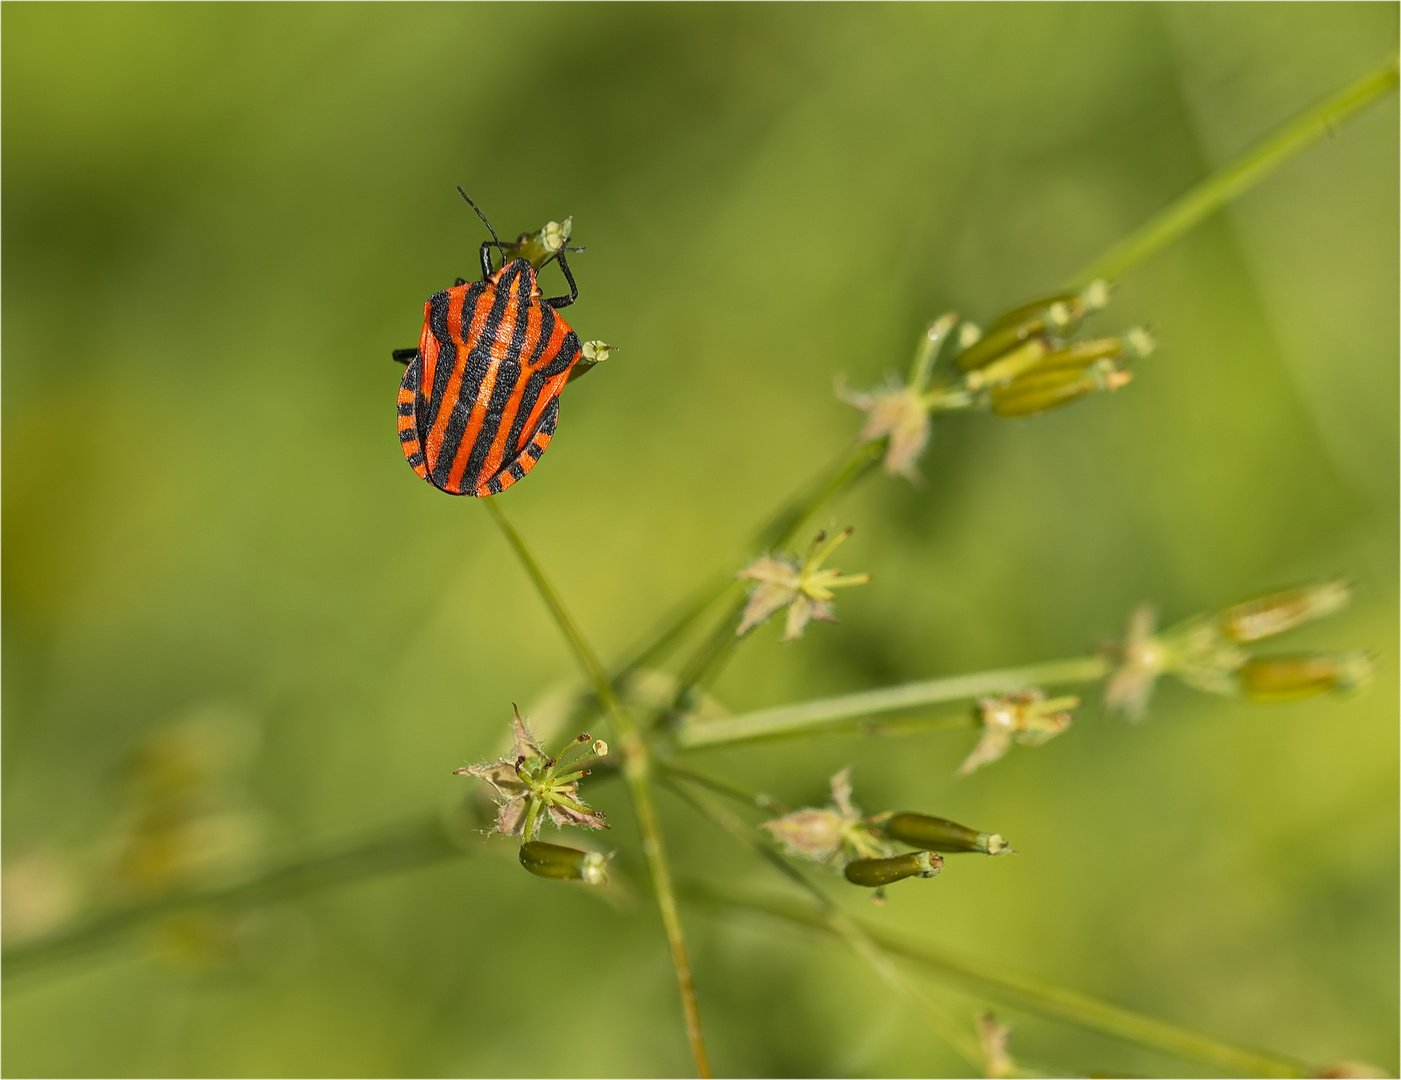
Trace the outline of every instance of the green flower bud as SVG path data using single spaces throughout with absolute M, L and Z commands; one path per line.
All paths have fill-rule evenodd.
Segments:
M 879 859 L 860 859 L 847 863 L 844 873 L 849 882 L 868 888 L 878 888 L 909 877 L 929 878 L 939 873 L 943 864 L 942 856 L 928 851 L 919 851 L 889 858 Z
M 1028 339 L 1045 334 L 1060 337 L 1071 335 L 1087 313 L 1104 308 L 1109 298 L 1109 288 L 1106 282 L 1097 280 L 1079 292 L 1065 292 L 1037 299 L 1010 310 L 993 321 L 984 337 L 975 344 L 970 344 L 958 359 L 959 367 L 966 372 L 981 368 Z
M 1116 360 L 1123 352 L 1124 342 L 1117 338 L 1106 338 L 1086 341 L 1074 344 L 1049 352 L 1027 374 L 1034 375 L 1053 370 L 1071 370 L 1082 371 L 1098 360 Z
M 1026 377 L 1006 386 L 996 387 L 991 391 L 990 402 L 992 412 L 1007 418 L 1026 416 L 1048 411 L 1071 403 L 1094 392 L 1098 387 L 1093 379 L 1080 370 L 1058 370 Z
M 968 373 L 965 381 L 969 390 L 977 390 L 984 387 L 1008 382 L 1038 366 L 1051 350 L 1050 344 L 1043 338 L 1036 337 L 1007 352 L 980 369 Z
M 1000 315 L 990 324 L 988 332 L 993 333 L 1034 321 L 1048 314 L 1049 310 L 1058 305 L 1057 315 L 1068 312 L 1066 306 L 1074 303 L 1080 295 L 1074 292 L 1062 292 L 1052 295 L 1038 298 L 1018 306 Z
M 529 841 L 521 846 L 519 856 L 520 864 L 532 874 L 546 879 L 566 881 L 578 880 L 590 885 L 601 885 L 606 883 L 606 857 L 596 852 L 586 851 L 540 841 Z
M 1006 353 L 1043 333 L 1046 327 L 1045 320 L 1038 316 L 1026 322 L 991 330 L 957 356 L 957 365 L 962 371 L 970 372 L 985 366 Z
M 551 259 L 565 246 L 572 230 L 572 218 L 567 218 L 562 222 L 548 222 L 536 233 L 521 233 L 515 243 L 507 246 L 507 250 L 503 254 L 507 259 L 520 258 L 526 259 L 538 269 Z
M 572 368 L 568 381 L 572 382 L 608 359 L 612 351 L 617 351 L 619 347 L 600 340 L 592 340 L 582 343 L 580 351 L 580 356 Z
M 1314 654 L 1250 658 L 1236 673 L 1242 693 L 1250 700 L 1260 702 L 1275 702 L 1302 699 L 1333 691 L 1348 693 L 1361 688 L 1372 676 L 1373 666 L 1369 657 L 1362 653 Z
M 1229 638 L 1240 643 L 1246 643 L 1283 633 L 1307 622 L 1336 612 L 1345 607 L 1350 598 L 1349 585 L 1343 581 L 1329 581 L 1314 585 L 1283 591 L 1254 599 L 1227 609 L 1220 614 L 1221 627 Z
M 979 833 L 965 826 L 940 818 L 917 813 L 906 812 L 893 815 L 881 824 L 886 836 L 918 848 L 946 853 L 967 852 L 979 852 L 991 855 L 1003 854 L 1012 850 L 1010 845 L 998 834 Z
M 1039 366 L 1007 384 L 992 388 L 989 397 L 990 409 L 998 415 L 1006 417 L 1028 416 L 1058 408 L 1095 392 L 1117 390 L 1131 381 L 1132 375 L 1115 367 L 1112 360 L 1100 359 L 1083 368 L 1067 367 L 1044 370 Z

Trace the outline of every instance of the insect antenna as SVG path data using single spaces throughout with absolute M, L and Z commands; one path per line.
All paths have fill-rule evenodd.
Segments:
M 461 186 L 457 186 L 457 190 L 462 197 L 474 211 L 487 227 L 498 250 L 503 251 L 503 262 L 505 246 L 499 240 L 492 225 L 483 212 L 467 194 Z

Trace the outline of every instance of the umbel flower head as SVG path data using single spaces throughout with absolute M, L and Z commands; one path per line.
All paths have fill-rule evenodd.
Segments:
M 867 583 L 870 577 L 866 573 L 846 576 L 836 569 L 822 569 L 822 564 L 835 548 L 851 535 L 853 529 L 849 527 L 828 540 L 825 532 L 818 532 L 802 565 L 781 556 L 764 556 L 737 573 L 735 578 L 753 580 L 759 583 L 753 590 L 736 632 L 739 637 L 785 606 L 788 611 L 783 641 L 791 641 L 801 636 L 806 625 L 812 619 L 835 621 L 831 605 L 833 589 Z
M 589 757 L 607 755 L 607 745 L 601 740 L 593 741 L 586 732 L 570 742 L 557 757 L 547 757 L 530 732 L 514 705 L 512 757 L 456 769 L 453 774 L 470 776 L 483 780 L 491 788 L 499 807 L 494 831 L 506 835 L 521 835 L 528 843 L 538 834 L 546 816 L 558 826 L 573 825 L 590 828 L 607 828 L 602 811 L 589 808 L 578 796 L 578 781 L 591 771 L 581 766 Z
M 1073 696 L 1046 699 L 1045 693 L 1037 688 L 978 700 L 978 708 L 983 731 L 980 740 L 958 770 L 958 775 L 965 775 L 1004 756 L 1014 741 L 1023 745 L 1040 745 L 1066 730 L 1071 724 L 1073 711 L 1080 703 L 1080 699 Z
M 931 425 L 929 413 L 931 405 L 925 394 L 934 362 L 944 342 L 957 322 L 957 316 L 948 314 L 931 324 L 920 343 L 908 382 L 902 383 L 892 376 L 884 386 L 867 391 L 848 391 L 840 379 L 836 388 L 838 398 L 866 413 L 867 420 L 857 439 L 862 442 L 888 437 L 884 466 L 887 473 L 917 482 L 921 479 L 916 463 L 929 441 Z
M 832 801 L 826 808 L 803 808 L 762 824 L 791 855 L 830 865 L 839 864 L 851 858 L 880 858 L 893 854 L 894 848 L 878 839 L 868 826 L 860 811 L 852 802 L 851 767 L 836 773 L 830 780 Z
M 1142 606 L 1132 614 L 1125 639 L 1117 648 L 1119 664 L 1106 685 L 1105 703 L 1133 720 L 1142 719 L 1159 676 L 1170 673 L 1189 685 L 1206 692 L 1261 701 L 1291 700 L 1331 691 L 1347 692 L 1357 689 L 1371 677 L 1371 660 L 1363 653 L 1311 653 L 1280 656 L 1254 656 L 1241 647 L 1288 631 L 1305 623 L 1339 611 L 1350 599 L 1347 583 L 1335 580 L 1269 594 L 1225 609 L 1212 616 L 1195 617 L 1159 633 L 1152 607 Z

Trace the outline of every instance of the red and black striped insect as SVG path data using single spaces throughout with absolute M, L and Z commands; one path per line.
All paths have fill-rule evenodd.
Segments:
M 572 304 L 579 294 L 565 257 L 564 245 L 553 256 L 571 289 L 568 296 L 542 298 L 535 266 L 525 258 L 506 259 L 510 247 L 500 242 L 486 217 L 459 188 L 493 236 L 480 247 L 483 280 L 469 283 L 460 278 L 453 287 L 432 295 L 425 304 L 423 326 L 418 348 L 394 350 L 393 359 L 407 365 L 398 396 L 398 427 L 403 453 L 418 475 L 444 492 L 479 497 L 497 494 L 522 479 L 542 456 L 555 431 L 560 394 L 582 352 L 578 338 L 556 310 Z M 504 265 L 493 271 L 491 248 L 500 249 Z

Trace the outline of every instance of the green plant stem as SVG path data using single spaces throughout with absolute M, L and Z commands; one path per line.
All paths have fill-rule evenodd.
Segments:
M 6 978 L 28 973 L 57 961 L 96 949 L 134 930 L 181 911 L 212 906 L 234 907 L 286 898 L 423 865 L 468 852 L 453 836 L 438 815 L 385 831 L 370 838 L 292 860 L 245 880 L 218 887 L 175 893 L 154 900 L 103 912 L 46 936 L 5 947 L 2 968 Z
M 669 776 L 679 778 L 706 788 L 766 813 L 782 815 L 788 813 L 792 809 L 785 804 L 761 792 L 752 792 L 729 781 L 706 774 L 678 762 L 657 758 L 655 762 L 657 769 Z
M 844 912 L 800 871 L 755 835 L 752 829 L 724 808 L 677 783 L 663 778 L 669 788 L 706 818 L 755 852 L 803 890 L 818 908 L 814 916 L 822 926 L 840 937 L 877 972 L 884 981 L 923 1013 L 930 1024 L 945 1042 L 979 1072 L 985 1071 L 987 1063 L 978 1042 L 946 1013 L 924 997 L 870 935 Z
M 1382 67 L 1304 111 L 1226 165 L 1212 173 L 1070 279 L 1066 286 L 1079 290 L 1098 278 L 1115 280 L 1180 237 L 1199 222 L 1258 183 L 1286 161 L 1395 88 L 1398 82 L 1398 60 L 1394 54 Z
M 645 741 L 622 705 L 603 666 L 520 535 L 492 496 L 481 500 L 515 552 L 593 686 L 600 702 L 613 721 L 623 754 L 624 773 L 642 840 L 642 845 L 666 934 L 681 998 L 687 1036 L 698 1073 L 703 1077 L 711 1076 L 701 1030 L 692 974 L 661 829 L 650 785 L 651 757 Z
M 1303 1077 L 1319 1074 L 1316 1067 L 1289 1057 L 1235 1045 L 1169 1022 L 1149 1017 L 1087 995 L 1020 974 L 1005 972 L 885 930 L 858 923 L 858 928 L 887 953 L 914 961 L 936 976 L 951 979 L 1012 1006 L 1123 1039 L 1133 1043 L 1250 1076 Z M 747 896 L 710 886 L 699 887 L 688 883 L 687 892 L 729 907 L 759 912 L 809 928 L 831 930 L 823 916 L 780 900 Z
M 677 747 L 685 749 L 715 746 L 783 735 L 820 734 L 859 717 L 1044 686 L 1092 683 L 1103 679 L 1111 669 L 1108 659 L 1090 656 L 1021 667 L 991 670 L 899 685 L 768 709 L 717 720 L 697 721 L 685 717 L 673 727 L 672 736 Z
M 825 503 L 868 474 L 882 456 L 886 441 L 883 437 L 861 443 L 841 458 L 833 468 L 825 472 L 802 494 L 794 499 L 756 533 L 752 547 L 759 552 L 779 550 L 789 545 L 802 527 Z M 742 595 L 729 605 L 710 633 L 684 666 L 678 678 L 678 689 L 669 708 L 661 714 L 661 723 L 669 723 L 688 712 L 695 689 L 710 685 L 739 642 L 735 631 L 747 600 Z M 735 579 L 732 573 L 716 583 L 719 595 L 733 587 Z

